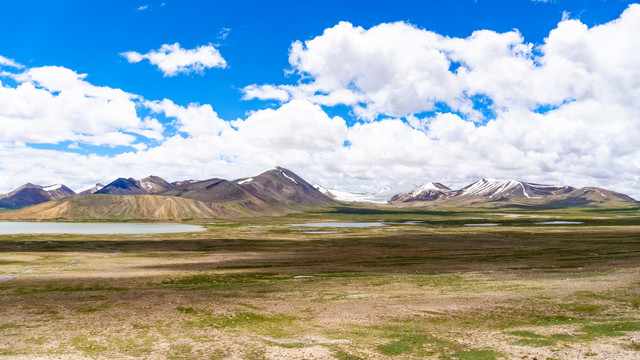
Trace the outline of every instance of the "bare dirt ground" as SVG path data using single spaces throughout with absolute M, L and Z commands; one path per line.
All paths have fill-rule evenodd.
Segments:
M 134 236 L 30 235 L 0 235 L 0 358 L 7 359 L 410 359 L 640 359 L 640 226 L 504 226 L 488 228 L 423 223 L 410 225 L 397 223 L 381 228 L 346 228 L 323 234 L 287 226 L 288 220 L 273 221 L 266 226 L 243 223 L 210 224 L 207 232 L 194 234 Z

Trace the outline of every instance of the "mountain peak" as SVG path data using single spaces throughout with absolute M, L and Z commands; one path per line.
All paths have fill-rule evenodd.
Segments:
M 285 168 L 279 166 L 275 166 L 256 175 L 249 177 L 235 180 L 234 182 L 253 195 L 259 198 L 276 200 L 294 203 L 304 205 L 315 205 L 332 201 L 326 195 L 293 172 Z
M 149 194 L 158 194 L 166 191 L 170 189 L 174 186 L 166 181 L 162 178 L 154 175 L 151 175 L 147 177 L 140 180 L 139 181 L 140 186 Z
M 397 195 L 390 200 L 395 203 L 400 202 L 425 201 L 431 201 L 448 198 L 452 195 L 452 190 L 448 187 L 440 183 L 436 182 L 429 182 L 417 187 L 413 190 L 406 193 Z
M 95 194 L 127 195 L 138 195 L 147 194 L 147 191 L 141 187 L 139 182 L 132 178 L 118 178 L 105 186 L 101 189 L 95 192 Z
M 62 184 L 47 186 L 43 186 L 27 183 L 7 194 L 0 195 L 0 208 L 18 208 L 37 204 L 48 201 L 55 200 L 71 195 L 75 195 L 75 192 Z

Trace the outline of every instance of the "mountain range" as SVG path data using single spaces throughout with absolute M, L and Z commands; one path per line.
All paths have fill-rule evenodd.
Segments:
M 258 174 L 232 181 L 218 178 L 199 181 L 186 180 L 170 183 L 157 176 L 151 176 L 138 180 L 131 178 L 119 178 L 104 186 L 99 184 L 77 193 L 63 185 L 43 186 L 26 184 L 8 194 L 0 195 L 0 208 L 13 210 L 3 212 L 0 217 L 6 219 L 154 219 L 183 219 L 272 215 L 302 210 L 307 207 L 336 202 L 356 202 L 394 206 L 474 206 L 481 205 L 567 207 L 574 206 L 617 206 L 622 204 L 637 206 L 638 202 L 626 195 L 608 190 L 593 187 L 577 188 L 561 185 L 545 185 L 512 180 L 482 179 L 460 189 L 452 189 L 438 182 L 429 182 L 419 186 L 404 184 L 394 188 L 387 187 L 374 194 L 354 193 L 314 186 L 291 171 L 281 167 L 275 167 Z
M 303 210 L 305 207 L 334 202 L 306 181 L 288 169 L 275 167 L 256 175 L 232 181 L 216 178 L 201 181 L 189 180 L 170 183 L 159 177 L 153 176 L 138 180 L 131 178 L 119 178 L 104 186 L 98 184 L 77 194 L 65 186 L 45 187 L 28 184 L 0 198 L 7 206 L 0 206 L 9 209 L 18 209 L 2 213 L 1 219 L 68 219 L 72 220 L 85 219 L 182 219 L 273 215 Z
M 563 185 L 546 185 L 513 180 L 481 179 L 460 189 L 452 189 L 438 182 L 430 182 L 418 186 L 414 185 L 412 190 L 395 190 L 386 188 L 381 192 L 372 195 L 362 194 L 356 194 L 317 187 L 322 192 L 336 201 L 384 203 L 399 206 L 423 206 L 428 204 L 439 205 L 445 205 L 468 206 L 494 204 L 503 205 L 528 205 L 533 206 L 546 205 L 546 207 L 562 207 L 596 205 L 613 205 L 619 203 L 638 204 L 635 200 L 627 195 L 608 190 L 595 187 L 576 188 Z

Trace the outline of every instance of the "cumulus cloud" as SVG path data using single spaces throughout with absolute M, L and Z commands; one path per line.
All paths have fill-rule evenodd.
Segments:
M 618 20 L 591 29 L 577 20 L 563 20 L 540 47 L 527 43 L 518 31 L 502 33 L 486 30 L 477 31 L 467 38 L 450 38 L 402 22 L 378 25 L 367 30 L 344 22 L 326 30 L 323 34 L 305 42 L 295 41 L 291 47 L 289 61 L 293 70 L 305 80 L 297 85 L 250 85 L 245 88 L 245 99 L 270 99 L 285 101 L 289 98 L 306 98 L 316 103 L 331 106 L 338 104 L 350 106 L 359 117 L 371 120 L 380 116 L 403 117 L 418 113 L 437 110 L 439 105 L 444 104 L 472 119 L 481 117 L 474 100 L 476 96 L 490 97 L 494 109 L 517 107 L 536 108 L 542 106 L 557 106 L 566 102 L 600 93 L 625 92 L 631 97 L 638 88 L 637 52 L 631 50 L 638 46 L 639 39 L 633 35 L 638 29 L 638 14 L 640 5 L 632 5 Z
M 182 73 L 203 73 L 205 69 L 212 68 L 224 68 L 228 65 L 217 49 L 212 44 L 200 46 L 194 49 L 183 49 L 178 42 L 171 44 L 163 44 L 159 50 L 152 50 L 145 54 L 143 54 L 133 51 L 124 52 L 119 55 L 124 57 L 131 63 L 137 63 L 145 59 L 157 67 L 163 72 L 164 76 L 172 77 Z
M 310 152 L 319 151 L 331 151 L 342 146 L 346 138 L 347 129 L 345 121 L 339 117 L 330 118 L 320 107 L 305 100 L 298 99 L 285 104 L 276 110 L 268 109 L 257 111 L 250 115 L 247 119 L 235 121 L 231 123 L 237 130 L 234 135 L 233 142 L 254 148 L 260 151 L 281 152 L 291 150 L 301 150 Z
M 186 107 L 177 105 L 170 100 L 166 99 L 160 101 L 146 101 L 144 105 L 156 113 L 162 113 L 168 117 L 178 119 L 178 129 L 192 137 L 212 135 L 218 135 L 224 130 L 230 127 L 228 123 L 218 117 L 218 115 L 209 104 L 202 105 L 196 104 L 191 104 Z
M 64 141 L 76 141 L 89 144 L 114 146 L 132 144 L 137 138 L 124 132 L 144 130 L 148 127 L 137 115 L 136 104 L 137 96 L 114 88 L 93 85 L 85 80 L 86 74 L 79 74 L 67 68 L 54 66 L 46 66 L 29 69 L 22 73 L 11 75 L 19 83 L 15 87 L 5 86 L 0 87 L 0 141 L 14 141 L 38 143 L 56 143 Z M 156 132 L 152 137 L 159 138 Z
M 382 24 L 367 30 L 343 22 L 311 40 L 294 43 L 289 54 L 292 67 L 304 79 L 296 84 L 246 86 L 244 98 L 280 100 L 281 105 L 257 110 L 240 119 L 222 119 L 210 104 L 177 104 L 170 100 L 146 100 L 120 90 L 91 85 L 82 75 L 60 69 L 27 69 L 16 87 L 0 87 L 0 168 L 24 178 L 0 177 L 0 187 L 8 190 L 27 181 L 50 183 L 70 180 L 85 185 L 119 176 L 142 177 L 153 173 L 171 180 L 214 177 L 238 178 L 278 164 L 290 168 L 314 183 L 350 190 L 373 191 L 403 180 L 417 184 L 435 180 L 456 188 L 482 177 L 511 178 L 535 182 L 611 188 L 640 198 L 640 147 L 636 146 L 640 135 L 640 52 L 640 5 L 631 5 L 617 20 L 590 28 L 576 20 L 562 20 L 541 44 L 529 44 L 517 30 L 504 33 L 480 30 L 465 38 L 451 38 L 403 23 Z M 80 135 L 93 136 L 95 142 L 132 143 L 131 134 L 159 139 L 159 143 L 135 144 L 135 150 L 110 157 L 34 149 L 21 143 L 45 133 L 33 128 L 45 123 L 54 138 L 89 142 Z M 343 118 L 327 115 L 334 105 L 347 105 L 362 121 L 346 122 Z M 63 112 L 71 106 L 96 124 L 77 124 L 73 114 Z M 115 115 L 90 114 L 84 101 L 97 101 L 96 108 Z M 168 120 L 179 133 L 166 136 L 165 125 L 156 119 Z M 151 113 L 141 119 L 135 112 L 143 108 Z M 121 104 L 115 109 L 108 108 L 105 99 Z M 22 130 L 7 134 L 13 126 L 21 126 Z M 27 126 L 21 122 L 36 119 Z
M 289 92 L 281 87 L 277 87 L 272 85 L 263 85 L 259 86 L 255 85 L 250 85 L 243 89 L 244 94 L 243 97 L 244 100 L 258 99 L 263 100 L 277 100 L 283 102 L 288 101 L 290 98 Z

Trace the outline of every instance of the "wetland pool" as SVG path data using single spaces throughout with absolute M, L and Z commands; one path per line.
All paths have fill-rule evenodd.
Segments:
M 204 231 L 207 229 L 201 226 L 183 224 L 161 223 L 76 223 L 54 222 L 0 222 L 0 234 L 4 235 L 11 234 L 115 234 L 146 234 L 179 233 Z

